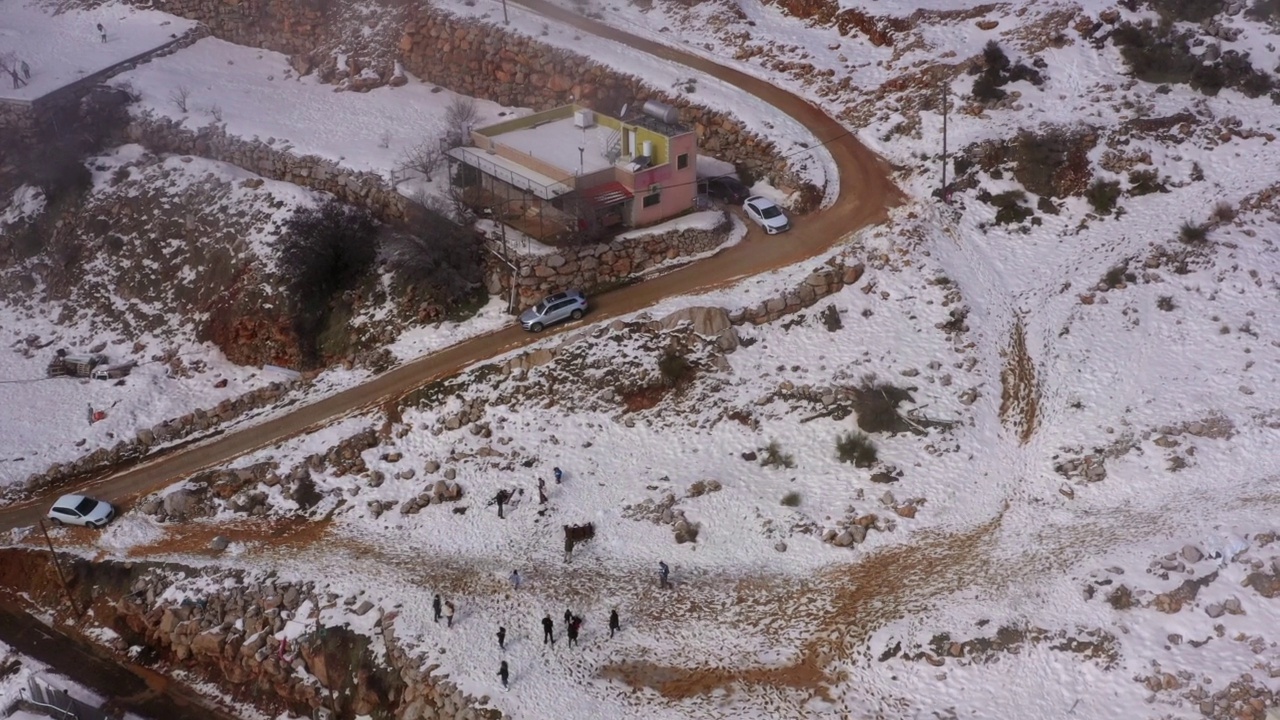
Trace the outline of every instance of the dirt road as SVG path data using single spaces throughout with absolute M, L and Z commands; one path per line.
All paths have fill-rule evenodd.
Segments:
M 543 15 L 650 54 L 705 72 L 760 98 L 804 125 L 826 146 L 838 167 L 840 195 L 831 207 L 798 220 L 789 234 L 769 238 L 755 231 L 745 241 L 718 254 L 675 271 L 593 298 L 594 309 L 588 320 L 593 322 L 643 309 L 664 298 L 709 290 L 749 276 L 794 264 L 822 253 L 851 232 L 884 219 L 888 208 L 900 202 L 903 196 L 890 179 L 888 164 L 860 143 L 848 130 L 815 105 L 772 84 L 702 58 L 654 43 L 550 5 L 542 0 L 512 0 Z M 464 368 L 539 339 L 514 326 L 478 337 L 399 367 L 364 383 L 259 425 L 255 425 L 76 488 L 115 502 L 158 488 L 171 481 L 323 425 L 328 421 L 399 395 L 439 377 L 455 374 Z M 46 497 L 0 511 L 0 531 L 32 524 L 45 512 Z

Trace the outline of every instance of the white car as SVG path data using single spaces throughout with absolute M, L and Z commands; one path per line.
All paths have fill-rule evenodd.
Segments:
M 61 497 L 54 503 L 47 515 L 48 519 L 55 525 L 67 524 L 98 528 L 104 527 L 115 516 L 115 508 L 109 503 L 81 495 L 69 494 Z
M 753 196 L 746 199 L 744 203 L 744 208 L 748 216 L 765 230 L 769 234 L 775 234 L 787 231 L 790 227 L 788 219 L 780 207 L 770 200 L 761 196 Z

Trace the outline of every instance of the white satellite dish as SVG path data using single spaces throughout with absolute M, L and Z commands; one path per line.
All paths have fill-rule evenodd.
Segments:
M 629 109 L 629 104 L 624 104 L 620 112 L 620 116 L 623 120 L 626 118 L 628 107 Z

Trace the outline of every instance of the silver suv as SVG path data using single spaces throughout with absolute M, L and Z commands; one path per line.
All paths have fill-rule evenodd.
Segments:
M 568 290 L 547 297 L 520 315 L 520 322 L 524 329 L 533 332 L 539 332 L 548 326 L 568 319 L 577 320 L 582 318 L 589 307 L 584 294 L 578 290 Z

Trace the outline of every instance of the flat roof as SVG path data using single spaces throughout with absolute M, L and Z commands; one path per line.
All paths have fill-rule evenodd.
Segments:
M 494 136 L 493 140 L 518 152 L 564 170 L 568 174 L 591 174 L 614 166 L 605 155 L 611 142 L 617 143 L 621 137 L 617 131 L 599 124 L 587 129 L 574 127 L 574 116 L 544 122 L 536 126 L 509 131 Z
M 471 146 L 452 148 L 448 153 L 452 157 L 514 186 L 532 193 L 543 199 L 551 199 L 572 192 L 573 188 L 549 176 L 536 172 L 508 159 Z

